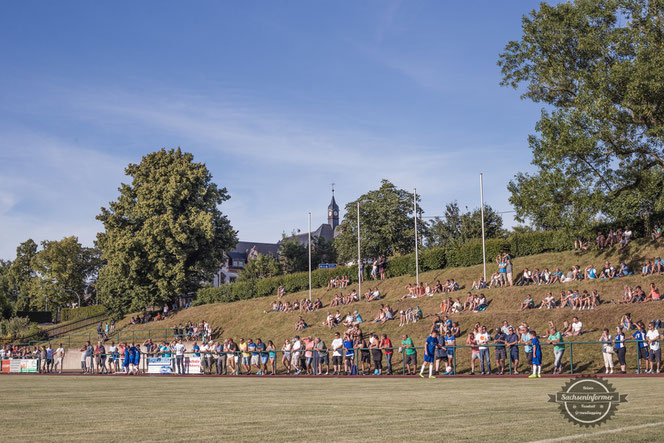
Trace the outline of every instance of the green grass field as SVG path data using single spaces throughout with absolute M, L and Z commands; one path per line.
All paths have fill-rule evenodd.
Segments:
M 555 404 L 547 402 L 548 395 L 560 390 L 566 379 L 421 379 L 296 379 L 135 377 L 23 376 L 0 376 L 0 431 L 14 440 L 63 441 L 325 441 L 528 441 L 558 438 L 595 441 L 657 441 L 662 439 L 664 420 L 660 408 L 664 385 L 664 378 L 630 378 L 609 380 L 621 394 L 628 394 L 628 403 L 620 405 L 614 418 L 600 427 L 582 428 L 571 424 L 561 416 Z

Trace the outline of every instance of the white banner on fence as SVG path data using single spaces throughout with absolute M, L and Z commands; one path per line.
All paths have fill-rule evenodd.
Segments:
M 184 359 L 185 369 L 185 373 L 190 374 L 198 374 L 202 373 L 201 367 L 201 363 L 202 357 L 191 357 L 185 357 Z
M 153 374 L 169 374 L 173 373 L 172 369 L 171 358 L 148 358 L 148 373 Z
M 11 359 L 9 365 L 9 372 L 14 373 L 37 373 L 39 368 L 38 365 L 38 360 L 34 359 Z

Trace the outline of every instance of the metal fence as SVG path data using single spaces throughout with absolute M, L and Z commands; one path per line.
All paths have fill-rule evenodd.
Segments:
M 567 341 L 556 346 L 564 346 L 562 364 L 563 372 L 571 374 L 599 373 L 604 367 L 601 341 Z M 204 361 L 206 355 L 210 355 L 211 366 L 207 372 L 216 374 L 219 363 L 217 359 L 221 353 L 226 361 L 230 359 L 237 360 L 239 364 L 233 366 L 235 375 L 242 375 L 247 369 L 241 367 L 244 358 L 248 358 L 251 365 L 251 358 L 257 356 L 260 364 L 262 355 L 268 357 L 267 365 L 272 366 L 268 351 L 254 352 L 219 352 L 187 351 L 184 356 L 199 357 Z M 364 372 L 370 374 L 377 368 L 371 354 L 372 348 L 354 348 L 351 352 L 342 347 L 342 375 L 346 372 L 344 363 L 348 354 L 351 366 L 355 366 L 358 374 Z M 407 375 L 406 355 L 407 349 L 399 347 L 381 349 L 380 365 L 383 375 L 387 370 L 387 362 L 386 351 L 392 351 L 391 362 L 391 373 L 395 375 Z M 462 375 L 470 373 L 471 349 L 478 346 L 458 345 L 446 347 L 452 350 L 452 373 Z M 642 361 L 639 357 L 639 347 L 644 346 L 648 348 L 647 341 L 625 340 L 627 372 L 644 372 Z M 299 350 L 301 361 L 298 365 L 303 373 L 312 372 L 317 373 L 323 355 L 315 350 Z M 518 344 L 519 368 L 514 367 L 515 359 L 510 358 L 510 351 L 506 348 L 505 373 L 510 375 L 521 369 L 523 374 L 530 370 L 523 344 Z M 148 358 L 170 358 L 172 371 L 176 373 L 176 358 L 173 349 L 165 352 L 156 350 L 149 353 L 141 352 L 140 367 L 141 372 L 148 372 Z M 554 344 L 542 343 L 542 372 L 549 372 L 553 367 L 554 356 L 553 349 Z M 287 371 L 283 363 L 284 351 L 273 350 L 278 375 L 286 375 L 294 371 Z M 162 339 L 165 343 L 175 338 L 171 329 L 155 336 L 154 331 L 145 330 L 147 337 L 155 340 Z M 108 358 L 118 362 L 118 370 L 122 370 L 124 357 L 117 354 L 99 354 L 108 365 Z M 415 372 L 419 372 L 424 356 L 424 347 L 414 347 L 416 357 Z M 493 344 L 482 346 L 489 349 L 490 363 L 495 369 L 496 349 L 504 346 Z M 138 330 L 123 333 L 124 339 L 117 342 L 136 342 Z M 326 353 L 329 363 L 326 367 L 327 372 L 333 365 L 332 350 L 328 349 Z M 312 369 L 308 372 L 306 356 L 312 353 Z M 583 348 L 584 359 L 575 359 L 575 350 L 578 355 Z M 615 367 L 620 368 L 615 352 L 612 357 Z M 96 355 L 87 363 L 94 366 Z M 29 359 L 38 357 L 31 355 L 24 357 L 12 357 Z M 441 363 L 441 369 L 445 369 L 447 358 Z M 39 368 L 43 368 L 44 362 L 39 361 Z M 251 371 L 256 374 L 255 366 L 251 366 Z M 291 358 L 296 354 L 290 350 Z

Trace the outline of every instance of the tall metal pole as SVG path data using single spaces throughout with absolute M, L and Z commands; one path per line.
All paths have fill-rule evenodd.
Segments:
M 308 254 L 309 276 L 309 302 L 312 298 L 312 261 L 311 250 L 312 252 L 311 237 L 311 211 L 308 214 Z
M 414 188 L 414 210 L 415 232 L 415 249 L 416 271 L 416 281 L 418 287 L 419 285 L 419 270 L 418 247 L 418 236 L 417 213 L 417 197 L 416 188 Z
M 357 205 L 357 241 L 358 263 L 358 296 L 361 297 L 362 295 L 361 287 L 362 279 L 362 268 L 360 244 L 361 240 L 360 229 L 360 204 L 358 200 Z
M 484 174 L 480 173 L 480 187 L 481 209 L 481 217 L 482 239 L 483 265 L 483 274 L 485 283 L 487 278 L 486 269 L 486 258 L 485 237 L 484 214 L 483 186 L 483 175 Z

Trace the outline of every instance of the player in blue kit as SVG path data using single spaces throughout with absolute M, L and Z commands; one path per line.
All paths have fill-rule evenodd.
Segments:
M 438 344 L 437 332 L 434 329 L 426 340 L 425 349 L 424 362 L 421 368 L 420 377 L 424 378 L 424 371 L 427 365 L 429 365 L 429 378 L 436 378 L 433 374 L 433 368 L 436 355 L 436 351 Z
M 456 343 L 456 338 L 453 333 L 451 329 L 448 329 L 445 336 L 445 342 L 447 357 L 447 364 L 446 371 L 443 375 L 454 375 L 453 364 L 454 358 L 454 354 Z
M 133 355 L 132 368 L 134 372 L 137 376 L 140 372 L 140 360 L 141 356 L 140 345 L 138 346 L 133 346 L 135 350 L 134 354 Z
M 541 378 L 542 352 L 540 343 L 536 331 L 532 330 L 531 329 L 530 334 L 533 338 L 530 340 L 530 344 L 532 347 L 533 352 L 532 365 L 532 373 L 528 378 Z

